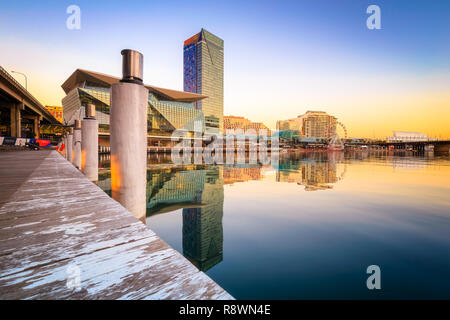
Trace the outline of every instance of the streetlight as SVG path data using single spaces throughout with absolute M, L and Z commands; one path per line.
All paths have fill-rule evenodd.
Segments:
M 10 71 L 13 73 L 15 73 L 23 75 L 25 79 L 25 87 L 28 92 L 27 87 L 27 76 L 23 73 L 15 71 Z

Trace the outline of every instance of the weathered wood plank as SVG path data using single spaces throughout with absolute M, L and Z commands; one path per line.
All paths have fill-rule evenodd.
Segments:
M 202 272 L 198 271 L 189 261 L 163 241 L 130 213 L 91 182 L 55 151 L 0 153 L 0 187 L 3 191 L 0 200 L 0 299 L 233 299 L 230 295 Z M 67 287 L 68 267 L 76 265 L 80 269 L 81 287 L 75 290 Z

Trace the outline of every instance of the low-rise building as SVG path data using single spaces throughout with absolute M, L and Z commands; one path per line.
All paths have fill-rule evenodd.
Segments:
M 410 142 L 425 141 L 429 141 L 430 139 L 427 135 L 419 132 L 396 131 L 395 131 L 393 131 L 393 136 L 385 138 L 389 142 Z

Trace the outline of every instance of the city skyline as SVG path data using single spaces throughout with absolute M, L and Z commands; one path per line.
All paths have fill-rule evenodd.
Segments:
M 328 1 L 277 4 L 265 1 L 261 2 L 215 4 L 205 7 L 198 19 L 183 19 L 182 28 L 168 23 L 195 13 L 197 5 L 181 3 L 138 2 L 139 11 L 121 7 L 119 2 L 108 1 L 109 11 L 102 10 L 103 4 L 78 1 L 82 13 L 81 30 L 69 30 L 65 27 L 67 3 L 55 3 L 43 4 L 26 2 L 1 4 L 0 34 L 7 47 L 0 54 L 0 60 L 4 68 L 25 73 L 28 78 L 28 89 L 43 105 L 60 105 L 64 92 L 59 86 L 76 67 L 99 71 L 120 76 L 120 50 L 127 47 L 141 51 L 145 55 L 144 81 L 153 85 L 183 90 L 183 59 L 182 42 L 203 27 L 228 42 L 224 71 L 225 83 L 224 113 L 242 116 L 275 129 L 277 120 L 292 118 L 309 110 L 322 110 L 334 115 L 347 126 L 349 136 L 383 138 L 398 130 L 423 132 L 432 137 L 449 138 L 450 97 L 449 32 L 445 25 L 449 18 L 449 3 L 428 3 L 424 1 L 408 1 L 415 5 L 406 7 L 400 2 L 377 1 L 382 13 L 382 30 L 368 30 L 364 24 L 368 16 L 365 11 L 370 2 L 342 2 L 338 4 Z M 125 19 L 137 14 L 137 25 L 129 26 Z M 155 11 L 159 12 L 151 20 L 142 18 Z M 20 83 L 25 83 L 22 75 L 13 74 Z

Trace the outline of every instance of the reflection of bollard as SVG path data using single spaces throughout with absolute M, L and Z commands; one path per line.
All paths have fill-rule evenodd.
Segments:
M 147 135 L 147 117 L 148 91 L 143 85 L 143 56 L 139 52 L 131 50 L 123 50 L 121 53 L 123 57 L 123 79 L 118 83 L 113 84 L 111 88 L 110 131 L 110 145 L 107 149 L 111 155 L 111 177 L 112 197 L 120 203 L 140 220 L 145 222 L 146 210 L 146 157 Z
M 62 142 L 60 139 L 57 144 L 56 150 L 60 153 L 61 153 L 60 149 L 62 144 Z
M 86 116 L 81 122 L 81 134 L 82 138 L 81 145 L 81 170 L 86 176 L 89 180 L 94 181 L 98 181 L 98 122 L 95 118 L 95 105 L 89 104 L 86 109 Z
M 72 162 L 73 158 L 72 150 L 73 144 L 73 134 L 74 130 L 73 128 L 69 128 L 69 132 L 67 138 L 67 160 L 70 162 Z
M 81 169 L 81 120 L 75 120 L 75 123 L 73 137 L 73 164 L 76 168 Z
M 63 139 L 63 146 L 64 144 L 63 151 L 63 155 L 67 160 L 67 138 L 66 134 L 64 134 Z

